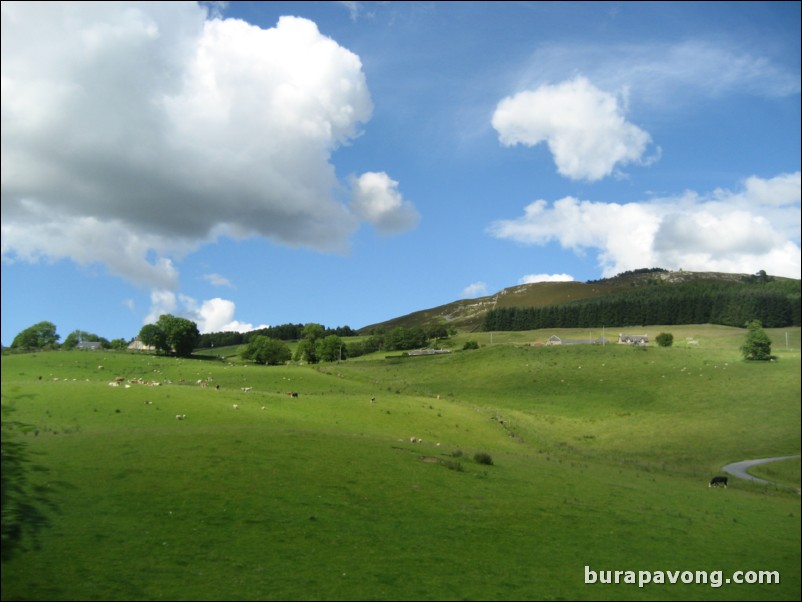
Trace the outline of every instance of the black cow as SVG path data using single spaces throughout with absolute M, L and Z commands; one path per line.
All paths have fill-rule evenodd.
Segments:
M 717 487 L 722 485 L 727 489 L 728 483 L 728 477 L 722 476 L 716 476 L 711 479 L 709 483 L 709 487 Z

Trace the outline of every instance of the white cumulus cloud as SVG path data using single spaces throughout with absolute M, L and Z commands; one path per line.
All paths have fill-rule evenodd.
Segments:
M 565 274 L 531 274 L 523 276 L 519 279 L 518 284 L 528 284 L 544 282 L 569 282 L 574 281 L 573 275 Z
M 336 149 L 356 139 L 372 113 L 372 102 L 359 56 L 319 32 L 313 21 L 283 16 L 273 28 L 263 29 L 240 20 L 219 18 L 197 3 L 54 3 L 2 2 L 2 255 L 6 261 L 72 260 L 81 264 L 102 263 L 114 274 L 157 290 L 177 289 L 176 260 L 221 236 L 261 236 L 285 245 L 334 252 L 345 251 L 362 218 L 387 231 L 398 231 L 417 221 L 417 211 L 398 194 L 397 183 L 387 178 L 366 192 L 360 184 L 354 211 L 336 198 L 341 186 L 330 158 Z
M 577 78 L 555 85 L 544 84 L 533 90 L 527 90 L 506 98 L 499 102 L 492 118 L 492 124 L 498 133 L 500 142 L 505 146 L 547 144 L 560 174 L 571 179 L 596 181 L 612 174 L 618 165 L 650 162 L 644 155 L 651 140 L 651 135 L 625 120 L 623 104 L 618 97 L 597 88 L 584 77 Z
M 239 321 L 234 319 L 236 304 L 232 301 L 224 299 L 218 297 L 203 301 L 199 306 L 192 300 L 186 298 L 186 304 L 189 314 L 196 323 L 201 334 L 216 332 L 249 332 L 257 329 L 269 327 L 263 324 L 256 326 L 252 324 Z
M 604 276 L 612 276 L 623 271 L 649 267 L 698 271 L 716 271 L 752 274 L 762 269 L 773 275 L 799 278 L 802 265 L 800 249 L 800 172 L 765 179 L 754 176 L 745 180 L 740 190 L 718 189 L 706 195 L 688 192 L 678 196 L 624 204 L 590 201 L 567 197 L 551 203 L 545 200 L 534 201 L 524 209 L 524 215 L 516 219 L 495 221 L 487 230 L 492 236 L 531 245 L 541 246 L 554 241 L 580 254 L 594 249 Z
M 151 294 L 151 307 L 143 323 L 150 324 L 156 323 L 161 315 L 169 314 L 184 318 L 195 322 L 201 334 L 216 332 L 246 332 L 269 327 L 263 324 L 256 326 L 252 324 L 235 320 L 236 305 L 233 301 L 217 297 L 198 303 L 194 298 L 184 295 L 180 295 L 168 290 L 153 290 Z
M 391 234 L 400 232 L 410 229 L 418 223 L 420 216 L 412 203 L 405 200 L 398 190 L 398 182 L 391 179 L 385 172 L 367 172 L 352 180 L 352 192 L 351 209 L 359 218 L 371 224 L 384 234 Z

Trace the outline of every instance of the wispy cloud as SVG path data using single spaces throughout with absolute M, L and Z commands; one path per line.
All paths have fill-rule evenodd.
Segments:
M 225 277 L 215 273 L 210 274 L 206 274 L 202 276 L 202 279 L 208 282 L 214 286 L 233 288 L 235 288 L 231 281 Z
M 798 278 L 801 270 L 800 233 L 800 172 L 767 179 L 749 177 L 738 191 L 718 189 L 704 196 L 690 191 L 679 196 L 623 204 L 588 201 L 567 196 L 552 203 L 539 199 L 526 207 L 523 216 L 509 220 L 499 220 L 490 225 L 488 232 L 495 237 L 538 246 L 554 241 L 580 254 L 595 248 L 604 276 L 611 276 L 623 271 L 647 267 L 742 273 L 754 273 L 762 269 L 774 275 Z
M 630 91 L 638 105 L 658 106 L 662 109 L 683 107 L 702 98 L 719 97 L 726 94 L 743 94 L 765 97 L 782 97 L 801 93 L 800 73 L 786 68 L 760 49 L 745 47 L 741 41 L 690 39 L 673 43 L 609 44 L 544 44 L 535 51 L 518 74 L 516 86 L 518 90 L 527 89 L 565 79 L 565 73 L 582 74 L 604 90 Z
M 464 298 L 471 298 L 488 295 L 487 283 L 481 281 L 477 281 L 467 286 L 462 292 L 461 297 Z

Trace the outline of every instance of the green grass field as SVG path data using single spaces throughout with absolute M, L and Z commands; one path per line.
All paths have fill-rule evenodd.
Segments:
M 707 488 L 707 482 L 726 462 L 800 453 L 800 330 L 772 332 L 776 362 L 749 365 L 739 357 L 744 330 L 711 326 L 646 328 L 652 338 L 663 330 L 675 334 L 675 347 L 639 349 L 617 346 L 529 347 L 527 343 L 546 340 L 553 332 L 461 334 L 448 343 L 455 352 L 442 356 L 385 359 L 384 353 L 331 365 L 270 367 L 245 365 L 237 360 L 195 360 L 103 352 L 59 352 L 2 356 L 3 405 L 14 405 L 13 419 L 36 426 L 24 439 L 47 474 L 33 476 L 48 486 L 57 508 L 36 549 L 25 551 L 3 565 L 2 600 L 363 600 L 367 599 L 574 600 L 800 600 L 800 522 L 799 461 L 762 466 L 755 474 L 781 482 L 777 487 L 732 480 L 728 489 Z M 585 584 L 585 566 L 595 571 L 721 571 L 725 579 L 737 571 L 778 571 L 780 584 Z M 466 340 L 478 340 L 481 349 L 458 352 Z M 492 455 L 492 466 L 474 461 L 477 451 Z M 119 375 L 124 386 L 108 386 Z

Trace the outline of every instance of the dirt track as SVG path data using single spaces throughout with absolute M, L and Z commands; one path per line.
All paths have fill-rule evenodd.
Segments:
M 747 473 L 747 469 L 756 465 L 795 458 L 799 458 L 799 455 L 792 455 L 788 456 L 778 457 L 741 461 L 723 466 L 722 471 L 726 472 L 736 477 L 763 484 L 775 485 L 775 483 L 751 475 Z

